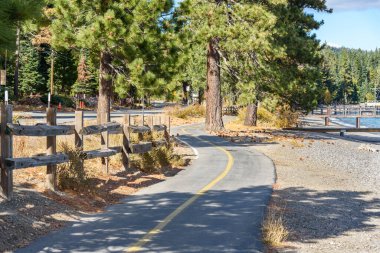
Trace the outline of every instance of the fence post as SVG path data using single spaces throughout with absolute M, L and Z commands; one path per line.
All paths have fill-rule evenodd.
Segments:
M 153 116 L 151 115 L 152 116 L 148 116 L 147 119 L 147 124 L 152 130 L 153 128 L 153 124 L 154 126 L 153 121 Z
M 101 133 L 101 149 L 108 149 L 109 145 L 109 135 L 108 131 L 106 131 Z M 107 174 L 109 173 L 109 158 L 107 157 L 103 157 L 105 158 L 101 158 L 102 163 L 103 167 Z M 108 113 L 104 112 L 101 112 L 101 124 L 104 124 L 108 122 L 109 116 L 108 118 Z
M 170 137 L 171 129 L 171 117 L 169 116 L 166 117 L 168 118 L 167 122 L 168 126 L 167 124 L 167 130 Z
M 129 166 L 129 154 L 128 156 L 129 150 L 129 145 L 130 135 L 129 131 L 130 121 L 130 115 L 128 114 L 123 116 L 123 143 L 122 156 L 122 160 L 123 166 L 125 170 L 128 170 Z
M 356 128 L 360 128 L 360 124 L 361 118 L 360 117 L 356 117 Z
M 13 171 L 7 169 L 5 162 L 5 158 L 13 158 L 13 139 L 12 135 L 6 135 L 6 129 L 7 123 L 12 123 L 12 106 L 3 104 L 1 106 L 1 191 L 3 196 L 8 200 L 12 199 L 13 189 Z
M 56 191 L 56 182 L 57 184 L 56 177 L 56 172 L 57 166 L 55 165 L 47 165 L 46 184 L 47 189 L 54 191 Z M 52 155 L 56 154 L 56 136 L 48 136 L 47 139 L 47 155 Z M 47 107 L 47 124 L 52 126 L 57 125 L 56 113 L 56 109 L 54 108 L 49 107 L 48 109 Z
M 83 151 L 83 144 L 84 146 L 83 138 L 83 134 L 79 134 L 79 133 L 82 129 L 84 125 L 84 121 L 83 123 L 84 117 L 84 112 L 82 111 L 75 111 L 75 146 L 78 150 Z M 80 165 L 82 169 L 84 165 L 84 161 L 82 159 L 80 163 Z
M 329 117 L 325 117 L 325 126 L 329 126 Z

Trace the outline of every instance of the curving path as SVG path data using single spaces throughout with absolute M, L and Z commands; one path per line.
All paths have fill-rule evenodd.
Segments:
M 125 199 L 123 203 L 109 207 L 105 213 L 85 216 L 80 221 L 38 240 L 28 247 L 16 252 L 263 252 L 263 246 L 260 240 L 261 236 L 260 228 L 266 205 L 270 197 L 272 185 L 275 179 L 275 170 L 272 161 L 260 153 L 246 147 L 227 142 L 220 138 L 206 134 L 201 129 L 201 125 L 179 127 L 173 130 L 180 134 L 180 139 L 188 143 L 198 151 L 198 159 L 193 161 L 192 165 L 174 177 L 163 182 L 144 189 L 132 196 Z

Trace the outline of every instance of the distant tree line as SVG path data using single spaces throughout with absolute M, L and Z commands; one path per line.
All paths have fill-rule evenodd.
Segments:
M 327 47 L 322 51 L 324 60 L 321 65 L 322 76 L 321 81 L 321 94 L 320 103 L 327 104 L 337 103 L 342 104 L 355 103 L 359 103 L 378 100 L 380 97 L 380 50 L 370 51 L 364 51 L 359 49 L 337 48 Z

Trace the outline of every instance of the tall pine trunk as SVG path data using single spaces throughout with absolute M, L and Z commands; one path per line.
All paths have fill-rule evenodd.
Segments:
M 245 118 L 244 125 L 249 126 L 257 126 L 258 110 L 258 102 L 254 102 L 256 103 L 249 104 L 247 107 L 246 117 Z
M 207 76 L 206 99 L 206 130 L 211 131 L 218 131 L 224 128 L 222 117 L 222 107 L 221 88 L 220 65 L 220 56 L 216 48 L 217 43 L 217 39 L 211 39 L 208 44 L 207 61 Z
M 101 114 L 103 113 L 107 113 L 108 117 L 108 121 L 110 121 L 111 96 L 112 94 L 112 69 L 110 65 L 112 61 L 112 57 L 110 53 L 108 52 L 101 52 L 100 58 L 99 85 L 98 110 L 97 108 L 97 120 L 98 124 L 103 123 L 101 119 Z
M 14 96 L 17 100 L 19 96 L 19 75 L 20 57 L 20 24 L 17 25 L 16 40 L 16 45 L 15 60 L 15 64 L 14 83 Z

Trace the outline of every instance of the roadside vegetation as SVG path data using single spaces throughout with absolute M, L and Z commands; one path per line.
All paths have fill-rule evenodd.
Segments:
M 122 159 L 120 154 L 109 158 L 109 163 L 110 173 L 108 174 L 102 170 L 102 165 L 100 159 L 85 160 L 83 167 L 79 150 L 70 144 L 74 142 L 73 136 L 60 136 L 58 139 L 58 152 L 63 152 L 69 155 L 70 162 L 59 165 L 57 171 L 58 185 L 58 189 L 66 194 L 64 195 L 60 194 L 58 195 L 45 191 L 44 183 L 45 179 L 45 167 L 40 167 L 27 169 L 23 169 L 15 171 L 15 183 L 18 185 L 23 185 L 29 188 L 33 188 L 58 201 L 69 205 L 79 210 L 86 211 L 98 211 L 110 204 L 116 203 L 121 199 L 139 189 L 163 180 L 178 173 L 189 161 L 187 157 L 191 152 L 191 150 L 178 143 L 173 139 L 165 145 L 155 148 L 147 154 L 131 154 L 129 168 L 126 172 L 122 167 Z M 46 141 L 38 141 L 38 137 L 14 136 L 14 157 L 30 157 L 37 154 L 44 154 L 46 147 Z M 90 136 L 85 136 L 85 150 L 94 150 L 100 148 L 100 135 L 92 135 Z M 140 138 L 135 134 L 131 134 L 131 141 L 149 141 L 162 140 L 163 136 L 156 134 L 145 135 Z M 110 135 L 110 146 L 122 146 L 122 135 Z
M 284 223 L 284 220 L 281 208 L 272 204 L 270 204 L 267 209 L 267 212 L 262 225 L 263 241 L 270 247 L 281 247 L 288 237 L 289 233 Z
M 273 129 L 278 128 L 295 127 L 299 119 L 300 113 L 292 110 L 289 106 L 285 105 L 286 106 L 271 106 L 264 104 L 258 106 L 257 115 L 257 121 L 256 126 L 251 129 L 259 128 L 263 129 L 266 128 Z M 240 126 L 243 128 L 250 128 L 244 125 L 247 113 L 247 109 L 248 108 L 244 107 L 238 110 L 238 114 L 236 120 L 231 122 L 226 125 L 226 129 L 233 129 L 233 126 L 236 125 Z

